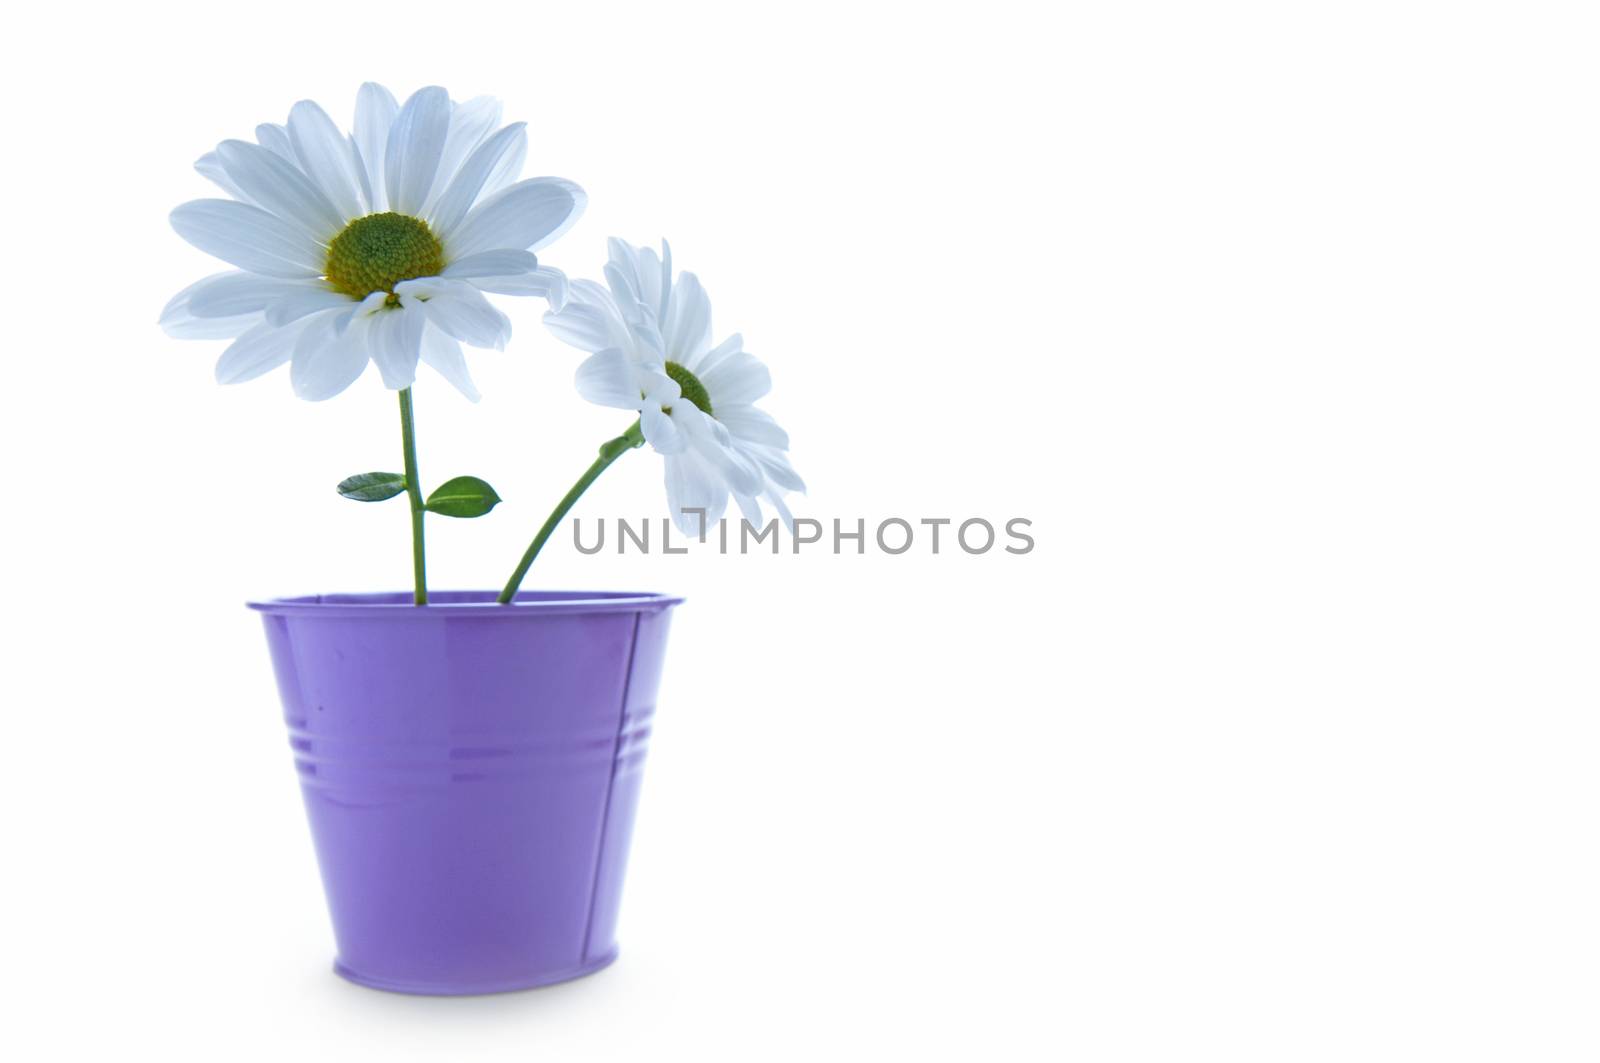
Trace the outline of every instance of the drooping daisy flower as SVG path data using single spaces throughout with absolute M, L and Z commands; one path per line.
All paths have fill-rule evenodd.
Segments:
M 565 276 L 539 264 L 533 253 L 573 225 L 587 200 L 579 186 L 560 178 L 518 180 L 528 145 L 523 122 L 499 127 L 500 104 L 486 97 L 455 104 L 439 86 L 421 89 L 400 106 L 386 88 L 369 82 L 358 92 L 353 135 L 346 137 L 316 102 L 302 101 L 291 110 L 286 125 L 258 125 L 255 143 L 229 139 L 198 161 L 195 167 L 234 198 L 187 202 L 172 213 L 172 225 L 187 242 L 239 268 L 205 278 L 181 292 L 167 305 L 160 322 L 171 336 L 186 338 L 234 338 L 215 368 L 220 383 L 242 383 L 290 361 L 293 388 L 303 399 L 324 400 L 346 389 L 373 360 L 389 389 L 410 387 L 419 361 L 429 364 L 472 400 L 478 398 L 460 346 L 504 347 L 511 324 L 482 294 L 544 295 L 557 308 L 566 300 Z
M 675 523 L 684 534 L 697 535 L 724 515 L 730 492 L 747 520 L 760 525 L 760 499 L 770 502 L 792 529 L 793 521 L 782 494 L 805 489 L 788 460 L 788 435 L 755 403 L 771 389 L 769 370 L 744 349 L 738 333 L 713 346 L 710 303 L 696 275 L 686 271 L 673 278 L 669 247 L 663 242 L 662 254 L 611 239 L 605 286 L 591 281 L 574 281 L 565 307 L 546 313 L 545 324 L 563 341 L 592 353 L 577 369 L 576 384 L 581 396 L 596 404 L 639 412 L 642 435 L 664 458 L 669 507 Z

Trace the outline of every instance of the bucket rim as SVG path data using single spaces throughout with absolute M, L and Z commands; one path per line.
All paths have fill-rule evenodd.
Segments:
M 315 594 L 250 600 L 245 603 L 248 608 L 273 616 L 355 616 L 422 619 L 445 616 L 524 617 L 535 615 L 628 612 L 658 612 L 683 603 L 682 596 L 653 592 L 573 590 L 539 590 L 519 591 L 511 604 L 501 605 L 496 600 L 498 592 L 490 590 L 430 591 L 427 606 L 415 606 L 412 591 Z

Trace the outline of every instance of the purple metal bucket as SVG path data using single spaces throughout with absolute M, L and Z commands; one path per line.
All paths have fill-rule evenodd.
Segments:
M 616 957 L 615 924 L 670 617 L 678 598 L 650 594 L 523 592 L 512 606 L 495 605 L 493 592 L 441 592 L 417 608 L 408 594 L 328 595 L 250 603 L 263 617 L 338 948 L 335 970 L 350 981 L 385 990 L 442 995 L 500 992 L 560 982 L 604 967 Z

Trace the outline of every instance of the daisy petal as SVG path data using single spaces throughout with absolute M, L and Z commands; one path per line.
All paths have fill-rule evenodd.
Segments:
M 698 375 L 710 396 L 713 406 L 750 404 L 758 400 L 770 391 L 771 383 L 770 373 L 764 364 L 750 354 L 741 351 L 722 360 L 714 366 Z
M 206 154 L 196 161 L 194 165 L 195 170 L 212 182 L 235 199 L 245 203 L 253 202 L 248 195 L 233 182 L 217 153 L 213 151 Z
M 803 493 L 807 490 L 804 482 L 798 475 L 783 452 L 760 446 L 752 446 L 747 448 L 749 454 L 762 470 L 770 483 L 784 489 Z
M 312 401 L 322 401 L 342 392 L 361 375 L 369 359 L 368 334 L 370 318 L 349 318 L 349 311 L 324 311 L 312 318 L 300 333 L 294 347 L 291 365 L 291 382 L 297 396 Z M 343 321 L 349 324 L 341 331 L 339 327 Z
M 219 200 L 197 200 L 178 206 L 170 216 L 171 223 L 180 236 L 199 249 L 245 270 L 277 277 L 311 277 L 320 275 L 323 264 L 323 250 L 301 229 L 257 207 L 233 201 Z
M 449 129 L 451 105 L 447 92 L 437 85 L 417 90 L 402 106 L 389 133 L 385 154 L 385 179 L 389 209 L 412 216 L 420 216 L 423 205 L 427 202 L 440 166 L 441 155 Z
M 291 163 L 295 161 L 292 145 L 285 127 L 270 123 L 264 123 L 256 127 L 256 137 L 259 145 L 273 152 Z
M 658 403 L 651 402 L 644 405 L 641 411 L 641 428 L 647 442 L 659 453 L 665 455 L 681 453 L 687 448 L 687 441 L 672 417 L 663 411 Z
M 681 386 L 660 368 L 655 366 L 640 366 L 636 362 L 636 377 L 648 403 L 666 409 L 674 407 L 682 398 Z M 682 417 L 701 417 L 700 411 L 690 403 L 686 404 Z
M 280 218 L 298 223 L 312 239 L 321 242 L 331 238 L 343 226 L 343 219 L 329 201 L 298 167 L 265 148 L 241 140 L 227 140 L 218 145 L 217 154 L 229 176 L 248 196 L 249 200 Z
M 672 265 L 670 245 L 664 237 L 662 243 L 662 253 L 660 261 L 660 286 L 663 293 L 663 297 L 660 304 L 663 308 L 663 317 L 667 300 L 664 296 L 672 291 Z
M 758 529 L 762 526 L 760 507 L 756 499 L 748 495 L 735 492 L 733 498 L 741 512 L 742 519 L 753 528 Z
M 424 206 L 423 215 L 428 216 L 469 155 L 483 143 L 499 124 L 502 110 L 500 101 L 492 97 L 482 96 L 452 106 L 448 131 L 441 154 L 437 175 L 429 200 Z
M 289 137 L 300 166 L 339 215 L 341 223 L 357 217 L 363 213 L 359 191 L 361 183 L 356 156 L 351 143 L 322 108 L 313 101 L 304 100 L 295 104 L 289 115 L 288 128 Z
M 789 446 L 789 437 L 770 415 L 752 405 L 744 404 L 733 404 L 715 406 L 715 417 L 727 427 L 734 438 L 786 450 Z
M 441 240 L 448 241 L 481 193 L 495 169 L 505 158 L 519 150 L 526 151 L 525 123 L 515 123 L 495 133 L 472 153 L 454 176 L 432 210 L 429 220 L 432 227 Z
M 602 268 L 613 300 L 619 308 L 627 307 L 635 311 L 629 317 L 635 317 L 647 306 L 642 297 L 636 274 L 625 265 L 613 261 L 608 263 Z
M 384 174 L 384 163 L 389 135 L 399 108 L 394 96 L 384 86 L 369 82 L 362 85 L 358 93 L 354 124 L 353 140 L 364 168 L 369 196 L 369 208 L 375 212 L 388 210 Z
M 373 212 L 378 209 L 370 205 L 376 200 L 370 181 L 368 168 L 362 157 L 353 135 L 347 137 L 349 149 L 353 163 L 361 214 Z
M 755 494 L 762 490 L 765 481 L 760 469 L 753 459 L 710 435 L 690 430 L 688 434 L 690 447 L 698 451 L 705 460 L 719 472 L 729 487 L 736 492 Z M 685 425 L 692 423 L 686 418 Z
M 230 272 L 211 275 L 182 290 L 166 304 L 159 319 L 159 325 L 170 337 L 184 339 L 215 339 L 236 337 L 260 321 L 262 315 L 254 313 L 224 318 L 202 318 L 193 314 L 190 308 L 190 301 L 194 293 L 220 278 L 239 275 Z
M 480 201 L 511 186 L 520 177 L 526 160 L 527 148 L 527 139 L 525 135 L 516 138 L 511 145 L 510 150 L 502 156 L 492 169 L 479 194 Z
M 667 296 L 671 291 L 669 258 L 659 258 L 652 248 L 637 248 L 618 238 L 608 238 L 608 262 L 606 273 L 614 291 L 620 296 L 625 293 L 665 320 Z
M 612 327 L 622 337 L 612 340 L 614 344 L 627 348 L 642 360 L 657 361 L 669 360 L 667 350 L 659 330 L 656 315 L 642 304 L 632 301 L 625 289 L 614 298 L 609 297 L 602 303 Z M 614 275 L 614 269 L 608 265 L 605 269 Z
M 559 311 L 567 307 L 569 295 L 568 279 L 563 272 L 552 267 L 541 266 L 527 273 L 516 275 L 473 279 L 472 283 L 481 290 L 501 294 L 524 296 L 543 296 L 553 310 Z
M 710 345 L 711 323 L 711 310 L 709 301 L 696 275 L 690 272 L 682 272 L 671 289 L 663 334 L 671 360 L 686 364 L 707 349 Z
M 283 294 L 275 301 L 266 307 L 266 320 L 271 324 L 284 325 L 319 311 L 347 307 L 352 301 L 348 295 L 328 289 L 319 283 L 311 283 L 296 286 Z
M 472 402 L 478 402 L 481 396 L 470 376 L 462 348 L 458 341 L 430 325 L 423 333 L 420 353 L 421 361 L 435 370 Z
M 577 221 L 586 202 L 586 196 L 578 186 L 561 178 L 541 177 L 521 181 L 484 200 L 474 207 L 450 239 L 444 242 L 454 258 L 494 248 L 537 249 L 552 241 Z
M 795 531 L 795 524 L 793 515 L 781 496 L 770 491 L 764 496 L 779 512 L 780 517 L 789 533 L 793 535 Z
M 562 310 L 547 312 L 543 318 L 545 325 L 558 339 L 582 350 L 594 352 L 613 346 L 614 342 L 610 319 L 601 308 L 570 300 Z
M 444 332 L 472 346 L 503 348 L 510 335 L 511 325 L 505 315 L 493 307 L 476 288 L 465 282 L 436 278 L 400 282 L 394 289 L 405 307 L 419 304 L 426 308 L 429 318 Z
M 721 519 L 726 509 L 728 494 L 727 486 L 714 470 L 693 450 L 669 456 L 665 460 L 665 479 L 670 513 L 675 524 L 685 535 L 696 536 Z M 703 518 L 700 512 L 686 512 L 691 509 L 704 510 Z
M 227 317 L 261 311 L 277 300 L 298 291 L 312 289 L 312 282 L 269 277 L 245 272 L 233 272 L 214 276 L 196 286 L 190 299 L 190 310 L 196 317 Z
M 571 282 L 571 293 L 570 298 L 574 301 L 605 308 L 610 312 L 615 313 L 615 302 L 609 290 L 603 285 L 590 279 L 579 279 Z
M 709 372 L 726 358 L 742 350 L 742 334 L 734 333 L 714 348 L 694 357 L 691 361 L 683 363 L 689 370 L 698 376 Z
M 299 330 L 295 328 L 282 328 L 262 323 L 248 330 L 223 352 L 215 366 L 215 377 L 219 384 L 238 384 L 256 378 L 290 360 Z
M 581 397 L 594 404 L 621 409 L 638 410 L 641 405 L 641 394 L 633 363 L 621 349 L 608 348 L 594 353 L 580 364 L 575 374 L 575 385 Z
M 385 385 L 391 389 L 398 390 L 408 387 L 414 382 L 420 351 L 421 338 L 427 322 L 426 313 L 420 308 L 390 308 L 373 316 L 368 329 L 372 359 L 377 364 Z
M 516 275 L 533 271 L 538 267 L 537 258 L 531 252 L 506 249 L 496 249 L 477 253 L 452 261 L 439 275 L 444 277 L 459 279 Z

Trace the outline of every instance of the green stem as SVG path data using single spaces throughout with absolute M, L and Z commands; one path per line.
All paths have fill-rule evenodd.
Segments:
M 545 543 L 568 512 L 599 475 L 624 453 L 644 443 L 640 422 L 636 421 L 626 432 L 602 445 L 596 459 L 555 507 L 533 540 L 498 598 L 499 604 L 507 604 L 511 602 L 527 572 Z
M 427 604 L 426 575 L 423 521 L 425 512 L 417 468 L 412 400 L 410 388 L 399 391 L 402 430 L 405 482 L 411 510 L 412 541 L 414 579 L 414 603 L 419 606 Z

